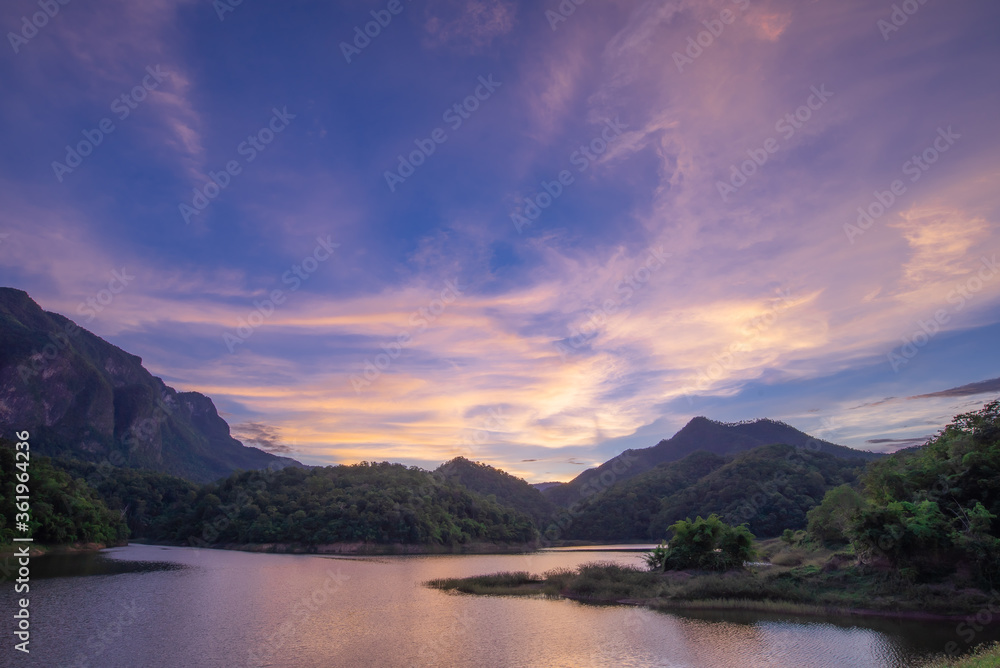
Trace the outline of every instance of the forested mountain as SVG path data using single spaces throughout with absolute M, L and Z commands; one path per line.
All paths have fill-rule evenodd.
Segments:
M 240 470 L 284 467 L 298 462 L 245 446 L 231 436 L 228 424 L 220 417 L 210 398 L 195 392 L 178 393 L 143 368 L 141 359 L 116 347 L 57 314 L 43 311 L 24 291 L 0 287 L 0 432 L 29 431 L 34 452 L 167 472 L 195 481 L 207 482 Z
M 463 457 L 458 457 L 440 466 L 435 472 L 437 475 L 460 484 L 472 491 L 487 497 L 494 497 L 499 504 L 515 509 L 531 517 L 537 526 L 542 526 L 551 516 L 556 508 L 537 489 L 522 479 L 501 470 L 479 462 L 473 462 Z
M 385 463 L 240 472 L 217 482 L 199 485 L 168 474 L 118 467 L 99 467 L 90 462 L 31 457 L 32 505 L 31 534 L 38 543 L 116 542 L 131 538 L 194 546 L 284 543 L 302 547 L 334 543 L 398 544 L 455 547 L 471 543 L 517 545 L 530 544 L 539 536 L 530 516 L 468 489 L 454 478 L 414 467 Z M 0 441 L 0 510 L 0 544 L 9 543 L 13 535 L 15 467 L 12 445 Z M 490 468 L 490 475 L 508 475 Z
M 194 545 L 265 543 L 294 543 L 306 545 L 351 542 L 457 545 L 478 541 L 498 543 L 527 543 L 538 536 L 530 517 L 479 495 L 452 481 L 414 467 L 385 463 L 362 464 L 309 469 L 290 467 L 276 472 L 258 471 L 243 472 L 201 487 L 192 501 L 173 508 L 164 522 L 156 524 L 154 538 Z
M 543 494 L 554 503 L 563 507 L 582 500 L 594 489 L 603 489 L 634 477 L 659 465 L 679 460 L 695 452 L 706 452 L 718 455 L 726 455 L 746 451 L 763 445 L 784 444 L 845 458 L 878 459 L 882 455 L 852 449 L 815 438 L 784 423 L 768 419 L 737 423 L 724 423 L 697 416 L 672 437 L 661 441 L 656 445 L 646 449 L 628 450 L 595 468 L 585 471 L 567 484 L 545 488 Z
M 565 538 L 602 541 L 660 539 L 667 535 L 669 526 L 677 520 L 717 514 L 730 524 L 747 523 L 753 533 L 761 537 L 777 536 L 787 529 L 806 528 L 806 513 L 820 503 L 828 489 L 856 480 L 866 463 L 862 458 L 845 459 L 822 452 L 814 452 L 785 445 L 768 445 L 725 457 L 705 452 L 696 452 L 677 462 L 666 463 L 592 496 L 563 533 Z

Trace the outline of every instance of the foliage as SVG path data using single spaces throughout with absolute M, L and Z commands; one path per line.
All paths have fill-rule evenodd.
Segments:
M 808 531 L 812 536 L 821 542 L 830 545 L 842 545 L 848 542 L 847 532 L 851 520 L 864 506 L 864 499 L 849 485 L 842 485 L 827 491 L 821 503 L 807 513 Z
M 664 499 L 670 498 L 726 463 L 726 458 L 705 452 L 697 452 L 679 461 L 660 465 L 629 480 L 613 484 L 607 488 L 585 488 L 586 496 L 574 516 L 573 522 L 564 533 L 564 537 L 572 539 L 611 541 L 624 540 L 647 539 L 664 532 L 651 533 L 651 524 L 654 518 L 661 510 Z
M 922 447 L 907 450 L 870 465 L 862 477 L 865 504 L 850 520 L 847 532 L 860 558 L 870 563 L 886 562 L 892 567 L 923 575 L 963 568 L 973 574 L 981 585 L 1000 585 L 1000 415 L 1000 401 L 992 401 L 980 410 L 960 415 L 937 436 Z
M 111 545 L 120 543 L 128 539 L 128 527 L 119 513 L 111 511 L 94 491 L 83 481 L 53 467 L 48 458 L 29 454 L 28 466 L 23 466 L 24 460 L 16 460 L 14 443 L 0 438 L 0 544 L 9 544 L 15 536 L 24 536 L 24 532 L 16 531 L 17 496 L 23 495 L 18 492 L 18 476 L 26 472 L 30 508 L 29 533 L 36 543 L 57 545 L 81 542 Z
M 945 658 L 937 659 L 929 663 L 921 664 L 921 668 L 994 668 L 1000 665 L 1000 642 L 992 642 L 979 647 L 967 656 L 959 658 Z
M 866 463 L 860 459 L 844 459 L 825 453 L 784 445 L 772 445 L 761 447 L 735 456 L 725 464 L 681 491 L 661 501 L 661 511 L 651 520 L 650 531 L 659 536 L 674 522 L 685 517 L 715 513 L 731 524 L 746 523 L 754 534 L 766 537 L 779 536 L 786 529 L 804 529 L 807 524 L 807 512 L 818 505 L 829 489 L 856 480 Z
M 663 570 L 669 553 L 669 546 L 665 540 L 660 540 L 662 541 L 648 553 L 642 558 L 650 570 Z
M 82 478 L 99 494 L 109 508 L 117 510 L 124 515 L 132 538 L 145 538 L 160 537 L 169 532 L 167 525 L 172 517 L 178 516 L 184 507 L 196 501 L 199 485 L 169 474 L 146 470 L 95 464 L 71 459 L 55 459 L 52 463 L 76 478 Z
M 470 490 L 530 516 L 538 526 L 544 525 L 552 516 L 555 506 L 544 497 L 542 493 L 525 481 L 504 471 L 479 462 L 473 462 L 463 457 L 457 457 L 438 468 L 434 474 L 462 485 Z
M 543 579 L 523 571 L 517 572 L 503 572 L 487 575 L 464 578 L 451 578 L 432 580 L 425 584 L 430 587 L 445 590 L 452 590 L 472 594 L 505 595 L 519 595 L 525 593 L 538 593 Z
M 699 516 L 693 522 L 689 519 L 676 522 L 670 528 L 672 536 L 667 549 L 657 548 L 646 557 L 647 565 L 652 569 L 671 570 L 696 569 L 722 571 L 742 568 L 746 562 L 753 560 L 756 555 L 753 542 L 755 538 L 745 524 L 734 527 L 726 524 L 714 514 L 705 519 Z
M 169 508 L 152 538 L 195 545 L 289 543 L 310 545 L 349 542 L 455 545 L 475 541 L 518 543 L 533 541 L 537 534 L 529 517 L 421 469 L 397 464 L 364 462 L 356 465 L 319 468 L 288 468 L 275 472 L 252 471 L 235 474 L 224 480 L 201 487 L 191 501 Z

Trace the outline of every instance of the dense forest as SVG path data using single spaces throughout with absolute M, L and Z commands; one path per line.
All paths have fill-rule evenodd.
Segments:
M 101 465 L 72 459 L 58 458 L 52 464 L 93 488 L 109 508 L 117 511 L 124 517 L 131 537 L 158 537 L 166 535 L 168 531 L 165 527 L 176 515 L 195 502 L 200 485 L 172 475 L 148 470 L 114 466 L 108 463 Z
M 590 497 L 562 533 L 565 538 L 606 541 L 645 539 L 657 540 L 667 535 L 670 525 L 683 518 L 716 514 L 731 524 L 746 523 L 756 536 L 775 537 L 787 529 L 805 529 L 807 521 L 806 513 L 820 502 L 829 489 L 856 480 L 867 463 L 861 459 L 846 459 L 823 452 L 783 445 L 768 445 L 725 457 L 705 452 L 696 452 L 679 461 L 663 464 Z
M 473 462 L 463 457 L 457 457 L 435 470 L 436 474 L 464 486 L 470 490 L 494 500 L 502 505 L 510 507 L 529 515 L 539 527 L 544 526 L 555 510 L 555 506 L 535 488 L 522 479 L 483 463 Z
M 94 489 L 81 480 L 77 480 L 65 472 L 54 468 L 47 458 L 29 456 L 26 466 L 24 458 L 17 460 L 15 443 L 0 438 L 0 544 L 10 543 L 14 537 L 30 536 L 37 542 L 45 544 L 92 543 L 111 545 L 123 543 L 128 537 L 128 529 L 120 513 L 109 509 Z M 17 496 L 24 496 L 28 496 L 30 512 L 28 518 L 18 517 L 26 508 L 18 504 Z M 17 522 L 27 518 L 28 532 L 17 531 Z
M 943 432 L 922 447 L 906 449 L 869 466 L 862 475 L 858 491 L 845 486 L 828 492 L 820 506 L 809 513 L 809 532 L 815 539 L 830 544 L 850 544 L 860 562 L 896 569 L 912 578 L 926 578 L 960 572 L 976 579 L 978 585 L 993 588 L 1000 584 L 1000 401 L 993 401 L 979 411 L 959 415 Z
M 387 463 L 363 463 L 355 465 L 307 469 L 292 467 L 275 472 L 243 472 L 201 488 L 192 502 L 176 509 L 157 529 L 155 538 L 191 544 L 288 542 L 308 545 L 347 542 L 396 543 L 454 545 L 470 542 L 520 543 L 532 541 L 537 534 L 529 517 L 419 468 Z
M 166 474 L 62 459 L 51 462 L 45 458 L 32 459 L 33 490 L 47 480 L 57 481 L 69 496 L 76 495 L 95 505 L 100 512 L 114 517 L 119 535 L 148 540 L 191 545 L 291 543 L 305 546 L 340 542 L 395 543 L 453 546 L 474 542 L 506 544 L 531 542 L 538 536 L 530 516 L 463 487 L 452 477 L 398 464 L 381 463 L 306 469 L 294 467 L 272 472 L 255 471 L 238 473 L 215 483 L 199 485 Z M 54 533 L 48 530 L 34 534 L 39 542 L 99 541 L 94 532 Z M 60 526 L 37 493 L 32 502 L 36 526 Z M 57 506 L 65 512 L 86 507 L 80 500 Z M 65 470 L 53 470 L 53 463 Z

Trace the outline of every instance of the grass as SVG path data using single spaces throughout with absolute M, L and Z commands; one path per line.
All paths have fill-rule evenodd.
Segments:
M 586 564 L 573 571 L 561 570 L 535 575 L 526 572 L 500 573 L 469 578 L 436 580 L 427 585 L 441 589 L 483 595 L 541 595 L 560 596 L 590 603 L 626 603 L 662 609 L 706 609 L 747 610 L 793 614 L 866 614 L 890 616 L 949 617 L 977 611 L 993 601 L 987 592 L 950 581 L 921 582 L 893 573 L 858 566 L 850 553 L 842 551 L 785 545 L 770 541 L 761 544 L 761 551 L 772 563 L 724 573 L 689 571 L 659 573 L 636 567 L 604 562 Z
M 1000 666 L 1000 643 L 994 643 L 982 647 L 966 657 L 958 659 L 947 658 L 935 660 L 929 663 L 923 664 L 920 668 L 994 668 Z
M 452 590 L 470 594 L 487 595 L 536 595 L 543 592 L 544 578 L 532 575 L 524 571 L 504 572 L 466 578 L 450 578 L 433 580 L 425 584 L 431 587 L 446 590 Z

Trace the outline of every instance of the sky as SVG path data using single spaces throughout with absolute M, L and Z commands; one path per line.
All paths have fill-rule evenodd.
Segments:
M 503 468 L 531 481 L 566 480 L 624 450 L 652 446 L 698 415 L 729 422 L 768 416 L 843 445 L 885 452 L 922 440 L 1000 393 L 1000 131 L 1000 5 L 989 0 L 792 2 L 783 0 L 636 1 L 390 0 L 339 2 L 228 0 L 71 1 L 11 0 L 0 7 L 0 134 L 0 285 L 26 290 L 37 302 L 142 358 L 147 369 L 178 390 L 207 393 L 242 441 L 315 465 L 390 460 L 431 468 L 459 454 Z

